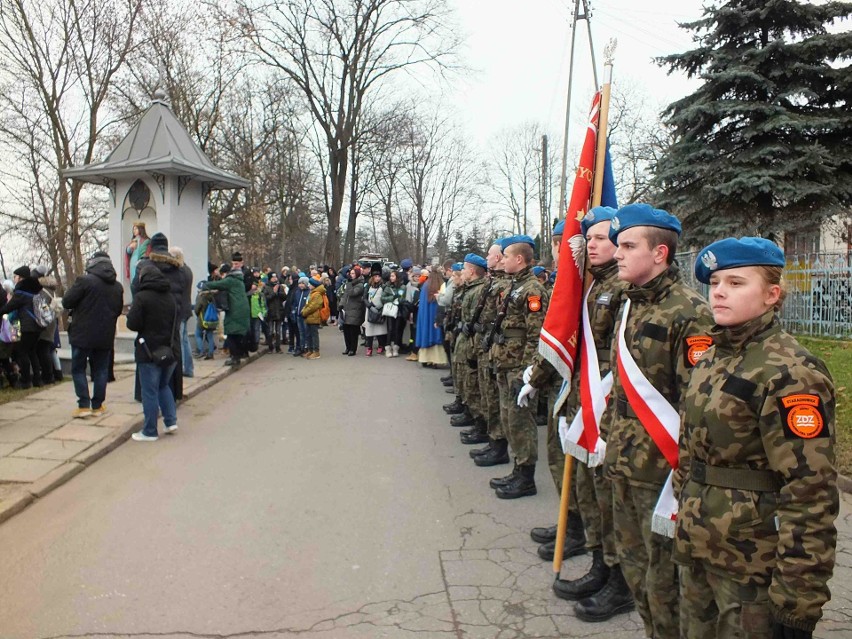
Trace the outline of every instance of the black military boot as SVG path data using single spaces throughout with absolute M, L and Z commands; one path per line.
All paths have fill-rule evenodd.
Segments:
M 512 471 L 509 475 L 499 478 L 493 478 L 489 481 L 489 485 L 492 489 L 496 489 L 503 486 L 510 484 L 515 478 L 518 472 L 518 468 L 517 464 L 515 464 Z
M 530 532 L 530 536 L 533 541 L 541 544 L 556 540 L 557 533 L 557 526 L 555 525 L 550 527 L 535 527 Z
M 450 425 L 454 427 L 460 427 L 473 426 L 475 422 L 473 415 L 467 409 L 461 414 L 455 415 L 450 418 Z
M 449 375 L 447 375 L 440 378 L 440 380 L 442 383 L 446 383 L 448 381 L 452 382 L 453 378 L 451 374 Z
M 489 442 L 487 446 L 469 451 L 469 456 L 474 459 L 482 455 L 486 454 L 492 450 L 492 441 L 489 437 L 488 442 Z
M 531 496 L 537 494 L 537 490 L 534 478 L 535 468 L 535 464 L 518 465 L 518 471 L 514 480 L 507 485 L 496 488 L 495 492 L 497 497 L 503 499 L 514 499 L 526 496 Z
M 458 396 L 453 403 L 445 405 L 443 407 L 444 412 L 451 415 L 459 414 L 464 412 L 465 408 L 464 404 Z
M 442 380 L 442 382 L 443 386 L 448 387 L 452 387 L 455 385 L 451 377 L 449 380 Z
M 582 620 L 588 622 L 600 622 L 605 621 L 619 614 L 630 612 L 634 609 L 635 603 L 631 592 L 624 579 L 619 564 L 610 569 L 609 577 L 605 586 L 599 591 L 590 597 L 578 601 L 574 607 L 575 614 Z
M 587 552 L 585 545 L 586 539 L 582 519 L 579 513 L 571 511 L 568 516 L 565 541 L 563 551 L 563 559 L 581 555 Z M 544 543 L 538 548 L 538 555 L 543 559 L 549 561 L 553 560 L 555 552 L 555 537 L 553 541 Z
M 487 425 L 482 417 L 476 418 L 473 428 L 460 432 L 460 439 L 462 444 L 469 445 L 484 443 L 490 441 L 487 434 Z
M 593 561 L 588 573 L 576 580 L 564 580 L 557 578 L 553 585 L 553 590 L 557 597 L 568 600 L 577 601 L 588 598 L 602 589 L 609 579 L 610 569 L 603 560 L 603 553 L 601 549 L 595 549 L 593 553 Z
M 505 438 L 491 441 L 491 449 L 487 452 L 474 457 L 474 462 L 477 466 L 486 467 L 509 463 L 510 459 L 508 453 L 508 442 Z

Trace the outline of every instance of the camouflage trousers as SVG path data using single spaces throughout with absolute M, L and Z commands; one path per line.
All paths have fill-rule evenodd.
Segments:
M 552 414 L 561 386 L 561 382 L 550 388 L 548 392 L 546 438 L 546 444 L 548 467 L 557 492 L 561 496 L 564 472 L 565 457 L 558 431 L 559 417 Z M 576 463 L 573 464 L 572 471 L 569 501 L 569 512 L 579 512 L 577 493 L 576 470 Z
M 637 609 L 644 623 L 646 635 L 655 639 L 678 639 L 680 635 L 679 629 L 678 600 L 679 593 L 677 568 L 672 559 L 672 540 L 651 532 L 653 510 L 658 500 L 661 487 L 633 485 L 623 478 L 611 479 L 613 494 L 613 520 L 618 559 L 625 579 L 634 597 Z
M 619 563 L 617 554 L 615 534 L 613 523 L 613 496 L 612 485 L 609 479 L 604 476 L 602 465 L 592 468 L 582 462 L 575 460 L 576 478 L 576 492 L 579 510 L 584 526 L 587 541 L 586 545 L 589 550 L 601 549 L 606 566 L 612 567 Z
M 487 423 L 489 437 L 493 440 L 505 439 L 505 436 L 501 422 L 499 398 L 497 382 L 492 372 L 488 355 L 480 355 L 478 359 L 478 366 L 476 371 L 480 396 L 480 409 Z
M 520 380 L 523 369 L 512 369 L 497 372 L 497 384 L 499 392 L 499 404 L 502 427 L 513 453 L 516 464 L 521 465 L 535 464 L 538 458 L 538 434 L 534 414 L 535 406 L 519 407 L 517 403 L 517 395 L 512 385 L 516 380 Z
M 471 367 L 466 359 L 457 358 L 453 361 L 457 371 L 457 379 L 461 393 L 460 395 L 474 417 L 486 417 L 482 404 L 482 396 L 481 396 L 477 369 Z
M 768 586 L 744 585 L 718 573 L 707 571 L 701 563 L 680 567 L 680 639 L 770 639 L 772 627 Z

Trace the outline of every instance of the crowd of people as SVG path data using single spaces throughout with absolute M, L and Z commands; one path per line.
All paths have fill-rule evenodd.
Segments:
M 535 415 L 543 395 L 547 401 L 547 463 L 557 492 L 562 492 L 564 469 L 572 468 L 566 537 L 557 545 L 558 526 L 533 527 L 529 533 L 543 559 L 551 561 L 560 546 L 563 559 L 591 552 L 591 568 L 578 579 L 556 579 L 554 595 L 573 602 L 575 616 L 593 624 L 637 609 L 647 636 L 659 639 L 809 639 L 829 597 L 828 585 L 834 566 L 838 504 L 833 452 L 835 391 L 826 366 L 783 331 L 776 316 L 783 303 L 783 250 L 763 238 L 724 239 L 702 249 L 694 266 L 696 278 L 710 287 L 709 302 L 683 283 L 675 256 L 682 225 L 673 215 L 645 204 L 632 204 L 619 209 L 595 207 L 582 220 L 590 278 L 582 310 L 580 363 L 567 388 L 554 365 L 538 349 L 549 306 L 560 308 L 559 290 L 539 281 L 533 269 L 533 239 L 523 235 L 496 240 L 485 256 L 466 255 L 451 297 L 448 325 L 452 372 L 441 381 L 455 390 L 456 400 L 444 406 L 452 426 L 469 426 L 460 433 L 461 444 L 487 444 L 469 452 L 475 466 L 486 467 L 514 463 L 511 473 L 489 480 L 497 498 L 516 499 L 536 494 L 535 469 L 539 454 Z M 557 265 L 565 222 L 554 228 L 553 257 Z M 565 465 L 566 452 L 577 456 L 572 467 Z
M 694 266 L 696 278 L 710 286 L 709 302 L 684 284 L 674 257 L 682 227 L 676 217 L 644 203 L 619 208 L 595 207 L 581 221 L 591 279 L 583 303 L 581 364 L 568 385 L 538 347 L 549 308 L 560 291 L 553 274 L 534 264 L 534 240 L 521 234 L 495 241 L 485 256 L 468 254 L 462 262 L 423 267 L 404 259 L 398 268 L 350 264 L 338 271 L 328 266 L 247 269 L 238 251 L 227 264 L 209 264 L 208 277 L 196 285 L 179 249 L 159 232 L 128 248 L 132 298 L 126 326 L 136 333 L 137 397 L 143 404 L 144 428 L 132 437 L 139 441 L 157 441 L 160 414 L 164 433 L 175 433 L 183 376 L 193 376 L 193 358 L 213 359 L 220 348 L 232 367 L 257 348 L 319 360 L 323 328 L 336 327 L 343 332 L 344 356 L 399 357 L 450 372 L 441 381 L 456 398 L 443 407 L 464 445 L 486 444 L 469 452 L 478 468 L 512 464 L 511 472 L 488 482 L 498 499 L 512 500 L 537 494 L 535 471 L 539 456 L 536 413 L 546 414 L 546 459 L 557 492 L 562 492 L 566 452 L 575 453 L 565 539 L 557 540 L 559 527 L 547 524 L 529 531 L 542 559 L 552 560 L 559 547 L 564 559 L 591 552 L 592 565 L 582 578 L 554 582 L 555 596 L 572 601 L 578 618 L 595 623 L 636 609 L 648 636 L 661 639 L 747 638 L 808 639 L 821 616 L 834 563 L 838 501 L 833 453 L 835 392 L 827 367 L 782 330 L 776 316 L 784 301 L 782 250 L 760 238 L 724 239 L 702 249 Z M 2 366 L 7 382 L 25 388 L 54 382 L 62 378 L 56 355 L 59 308 L 69 310 L 72 373 L 80 417 L 103 413 L 116 324 L 124 294 L 108 255 L 98 251 L 60 301 L 45 267 L 20 267 L 0 293 Z M 553 229 L 552 260 L 557 267 L 566 223 Z M 187 324 L 195 315 L 195 343 L 190 345 Z M 587 437 L 584 443 L 570 437 L 575 424 Z M 89 394 L 87 366 L 95 385 Z

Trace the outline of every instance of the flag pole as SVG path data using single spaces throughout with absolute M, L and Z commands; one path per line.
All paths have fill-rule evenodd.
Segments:
M 604 49 L 604 83 L 601 89 L 600 117 L 597 131 L 594 182 L 591 201 L 593 207 L 601 204 L 606 151 L 606 143 L 613 59 L 617 40 L 611 39 Z M 557 521 L 557 534 L 554 552 L 553 567 L 555 580 L 559 579 L 562 565 L 568 514 L 573 466 L 573 458 L 572 454 L 566 454 L 563 473 L 559 515 Z M 589 285 L 590 273 L 586 259 L 584 292 Z

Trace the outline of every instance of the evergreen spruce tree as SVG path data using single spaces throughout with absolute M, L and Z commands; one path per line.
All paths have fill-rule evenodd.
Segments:
M 694 93 L 671 104 L 664 112 L 664 121 L 673 129 L 673 141 L 656 166 L 656 180 L 662 193 L 661 204 L 682 217 L 687 240 L 700 244 L 727 235 L 754 234 L 772 238 L 782 231 L 814 225 L 852 206 L 852 34 L 849 30 L 850 2 L 809 3 L 792 0 L 732 0 L 706 4 L 702 19 L 681 26 L 693 32 L 697 49 L 659 59 L 658 64 L 704 82 Z

